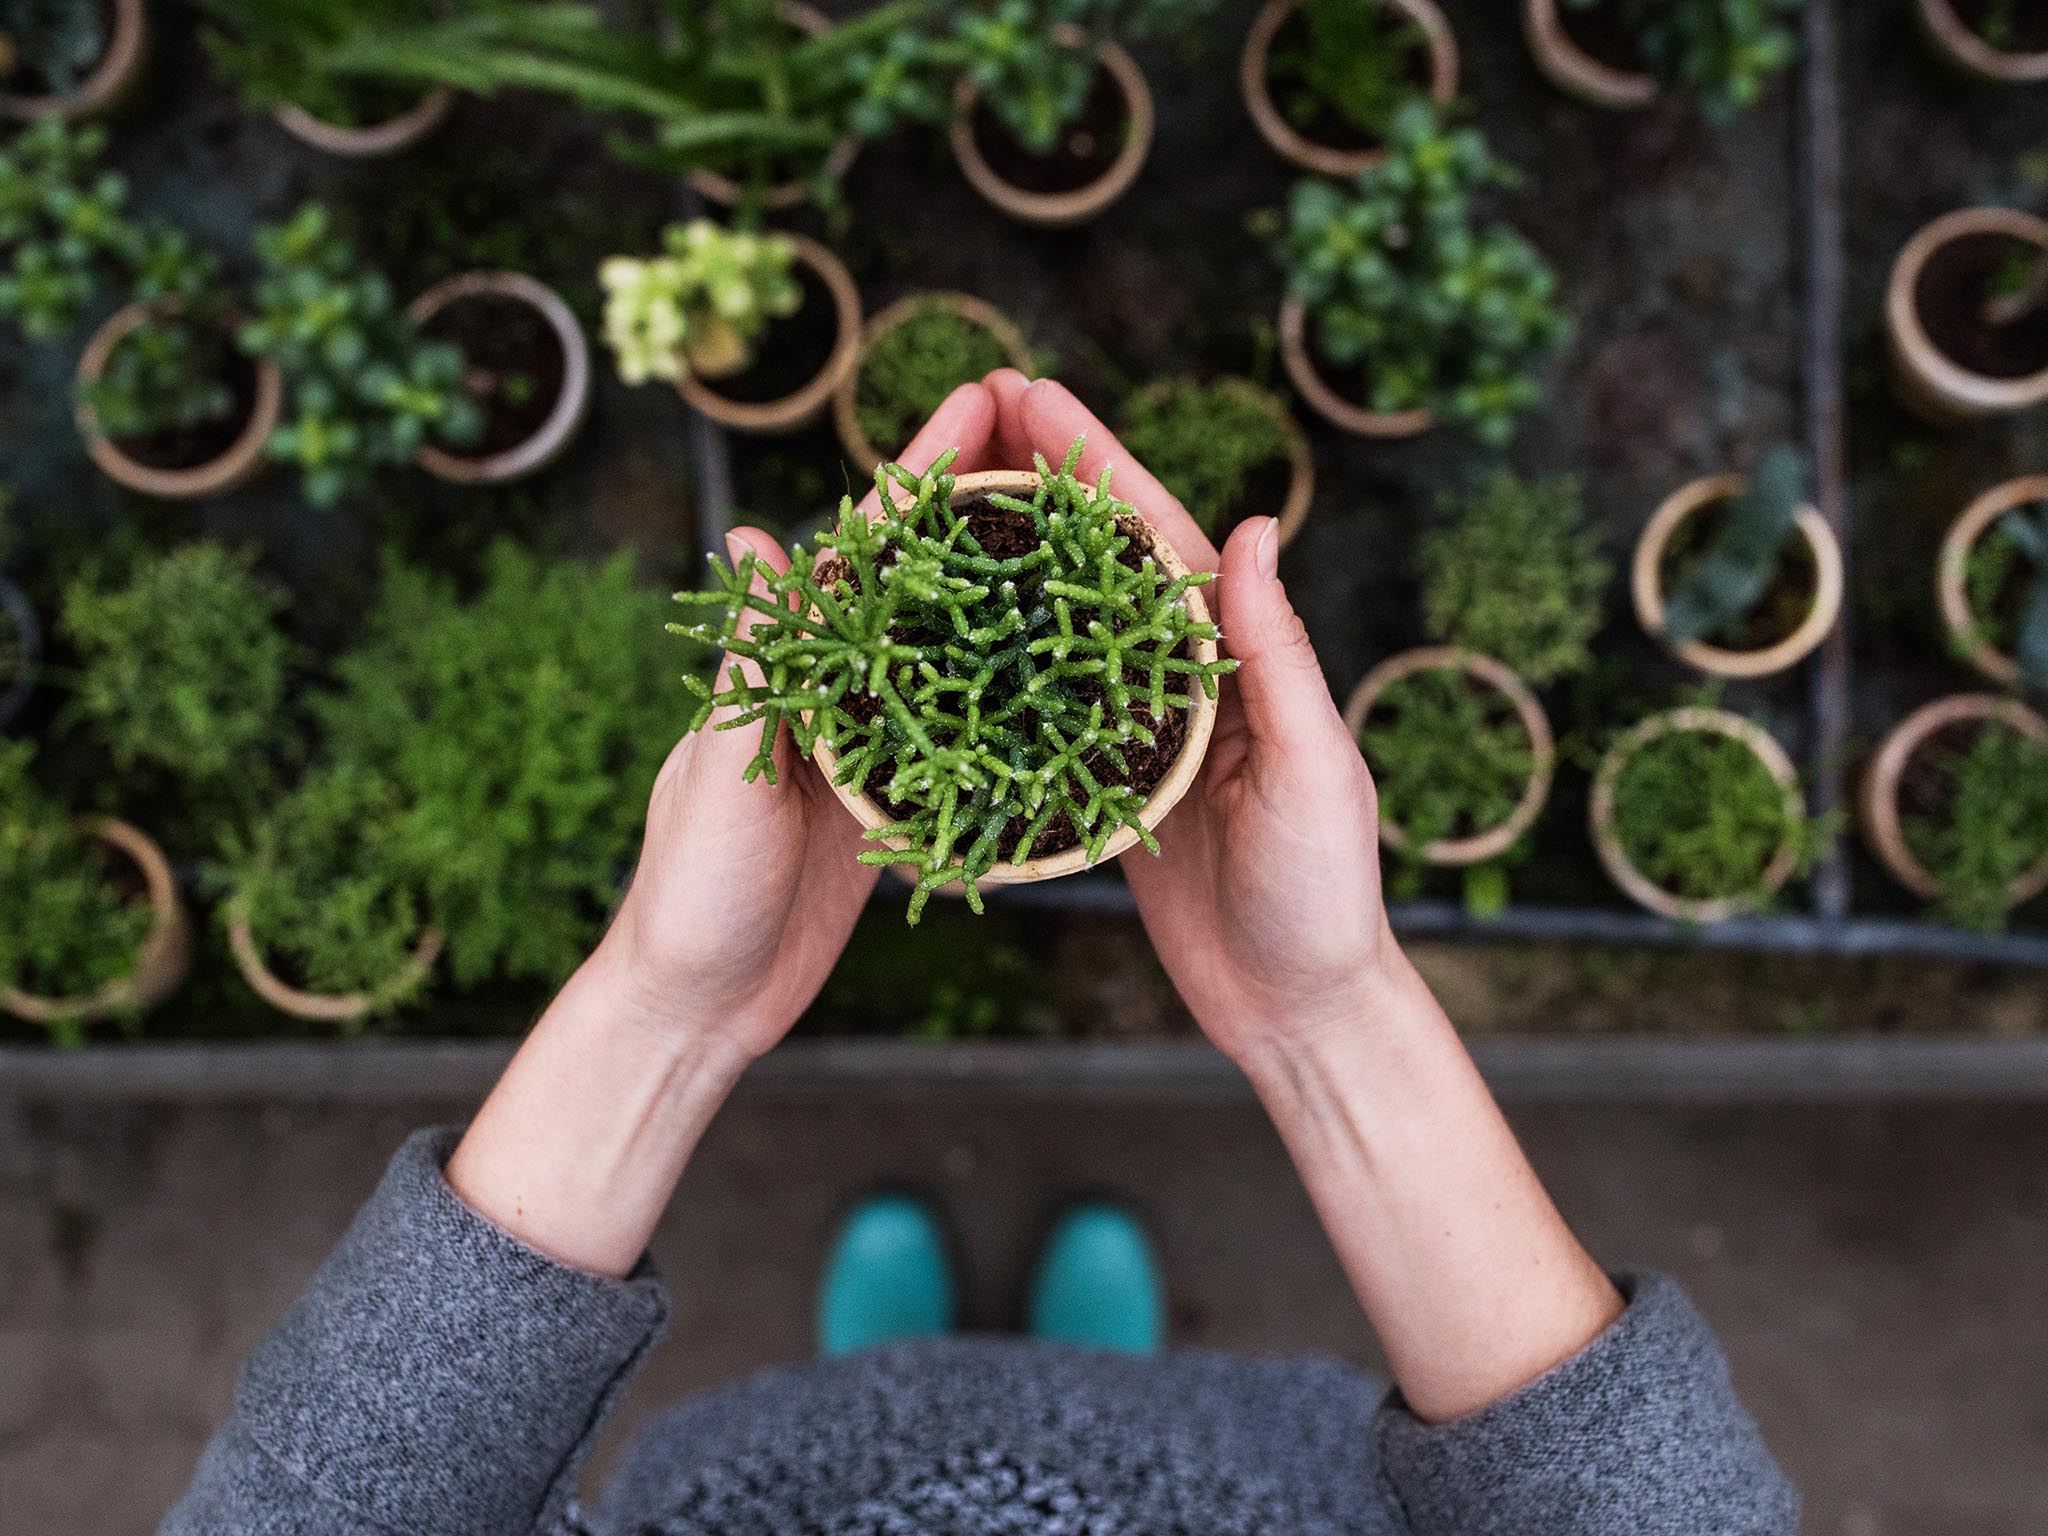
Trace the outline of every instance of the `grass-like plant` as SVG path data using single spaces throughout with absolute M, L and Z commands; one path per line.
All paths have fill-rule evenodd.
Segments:
M 1977 637 L 1997 651 L 2013 656 L 2027 685 L 2048 690 L 2048 502 L 2016 508 L 2002 516 L 1975 542 L 1965 566 L 1965 590 Z
M 0 316 L 14 321 L 34 340 L 53 340 L 73 330 L 102 286 L 129 268 L 141 234 L 126 212 L 125 179 L 103 165 L 108 140 L 104 128 L 45 118 L 0 147 Z
M 1216 636 L 1213 624 L 1195 622 L 1184 597 L 1210 575 L 1167 576 L 1149 551 L 1133 507 L 1111 496 L 1108 471 L 1092 486 L 1073 474 L 1083 445 L 1077 440 L 1058 471 L 1037 460 L 1043 483 L 1030 500 L 990 494 L 985 513 L 952 508 L 951 450 L 920 477 L 895 464 L 876 473 L 882 511 L 871 523 L 843 498 L 837 529 L 794 553 L 787 573 L 774 574 L 747 554 L 737 569 L 715 560 L 713 588 L 677 600 L 715 611 L 710 620 L 673 629 L 760 666 L 763 681 L 750 684 L 736 665 L 723 688 L 693 683 L 703 702 L 691 728 L 703 727 L 715 705 L 733 712 L 718 728 L 760 727 L 761 745 L 745 776 L 774 778 L 773 745 L 785 725 L 802 753 L 823 741 L 838 754 L 837 783 L 878 800 L 896 819 L 873 836 L 907 845 L 863 852 L 863 863 L 907 865 L 918 877 L 909 917 L 916 922 L 931 892 L 958 881 L 975 911 L 982 910 L 977 882 L 997 865 L 1077 845 L 1096 858 L 1119 826 L 1136 828 L 1145 847 L 1158 848 L 1139 818 L 1150 782 L 1167 767 L 1196 685 L 1212 696 L 1232 661 L 1197 662 L 1191 643 Z M 738 633 L 746 614 L 759 616 L 750 635 Z
M 796 313 L 804 293 L 795 272 L 795 245 L 787 236 L 731 229 L 703 217 L 665 229 L 662 254 L 648 259 L 617 255 L 604 261 L 599 276 L 606 293 L 603 336 L 613 351 L 621 380 L 634 386 L 655 378 L 673 384 L 694 373 L 715 379 L 746 367 L 754 344 L 772 321 Z
M 1291 443 L 1283 424 L 1286 406 L 1273 397 L 1243 384 L 1187 382 L 1139 395 L 1128 407 L 1120 437 L 1133 459 L 1154 469 L 1205 533 L 1218 534 L 1230 512 L 1243 510 L 1238 504 L 1253 470 L 1287 459 Z
M 1805 465 L 1796 448 L 1782 442 L 1769 448 L 1748 478 L 1744 493 L 1728 503 L 1710 539 L 1696 555 L 1681 560 L 1682 572 L 1666 600 L 1665 636 L 1675 643 L 1735 634 L 1769 593 L 1788 548 L 1798 548 L 1797 512 L 1807 499 Z
M 955 387 L 1009 364 L 1010 358 L 1001 341 L 990 330 L 955 310 L 934 303 L 920 309 L 879 336 L 866 353 L 855 384 L 855 416 L 862 434 L 879 454 L 899 452 Z
M 1477 129 L 1450 127 L 1432 102 L 1411 99 L 1396 110 L 1389 125 L 1386 157 L 1348 188 L 1317 178 L 1296 183 L 1276 249 L 1293 293 L 1307 305 L 1316 349 L 1334 368 L 1361 370 L 1369 407 L 1387 413 L 1427 408 L 1495 447 L 1511 439 L 1516 417 L 1540 403 L 1544 391 L 1536 369 L 1570 334 L 1570 323 L 1557 304 L 1554 271 L 1524 238 L 1505 225 L 1481 223 L 1477 201 L 1487 190 L 1514 184 L 1517 176 L 1491 152 Z
M 1274 45 L 1269 68 L 1276 104 L 1297 129 L 1310 130 L 1327 111 L 1361 134 L 1376 140 L 1385 137 L 1397 107 L 1419 93 L 1410 71 L 1410 59 L 1428 52 L 1428 35 L 1408 17 L 1379 0 L 1305 0 L 1300 9 L 1302 40 L 1301 46 Z
M 1902 817 L 1901 830 L 1907 847 L 1938 884 L 1935 912 L 1950 921 L 1984 931 L 1998 931 L 2007 925 L 2010 909 L 2009 886 L 2048 854 L 2048 748 L 2003 721 L 1988 721 L 1976 729 L 1968 748 L 1958 751 L 1936 745 L 1927 749 L 1929 766 L 1942 785 L 1941 804 L 1935 811 Z
M 261 111 L 287 103 L 338 127 L 365 127 L 398 115 L 417 99 L 419 88 L 397 76 L 338 70 L 329 60 L 333 51 L 359 35 L 399 31 L 432 23 L 441 7 L 432 0 L 194 0 L 209 23 L 204 39 L 215 66 L 238 85 L 246 102 Z
M 1686 900 L 1710 901 L 1753 894 L 1789 832 L 1798 841 L 1802 870 L 1821 844 L 1818 824 L 1802 814 L 1788 821 L 1788 797 L 1768 768 L 1747 745 L 1719 732 L 1676 728 L 1633 750 L 1615 783 L 1613 833 L 1630 863 L 1657 887 Z
M 81 86 L 106 53 L 109 41 L 106 14 L 99 0 L 0 0 L 0 88 L 22 95 L 69 95 Z
M 1602 598 L 1613 568 L 1603 552 L 1601 534 L 1588 517 L 1578 482 L 1570 477 L 1531 482 L 1499 470 L 1466 492 L 1447 492 L 1438 500 L 1443 523 L 1420 541 L 1419 571 L 1426 625 L 1435 638 L 1496 657 L 1537 686 L 1585 669 L 1593 660 L 1587 646 L 1602 622 Z
M 1584 10 L 1600 4 L 1617 4 L 1623 20 L 1636 37 L 1652 73 L 1667 87 L 1694 91 L 1708 117 L 1724 122 L 1757 101 L 1772 77 L 1789 67 L 1798 57 L 1799 41 L 1791 19 L 1801 7 L 1801 0 L 1565 0 L 1568 5 Z

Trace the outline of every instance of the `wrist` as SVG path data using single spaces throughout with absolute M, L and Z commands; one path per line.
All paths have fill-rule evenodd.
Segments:
M 1237 1063 L 1260 1096 L 1271 1104 L 1275 1095 L 1295 1094 L 1316 1085 L 1365 1080 L 1393 1088 L 1401 1064 L 1457 1035 L 1423 980 L 1389 935 L 1380 948 L 1374 964 L 1352 985 L 1321 1003 L 1255 1033 L 1246 1048 L 1236 1053 Z

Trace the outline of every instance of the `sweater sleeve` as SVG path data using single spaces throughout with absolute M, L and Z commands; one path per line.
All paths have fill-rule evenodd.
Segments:
M 456 1132 L 418 1132 L 401 1147 L 377 1190 L 281 1325 L 244 1363 L 232 1415 L 205 1453 L 192 1486 L 161 1527 L 160 1536 L 370 1536 L 505 1536 L 556 1529 L 567 1516 L 574 1472 L 597 1429 L 666 1322 L 666 1297 L 646 1261 L 623 1282 L 570 1269 L 534 1251 L 461 1203 L 441 1174 Z
M 1618 1280 L 1628 1304 L 1623 1316 L 1584 1350 L 1506 1398 L 1460 1420 L 1434 1427 L 1421 1422 L 1392 1394 L 1375 1419 L 1372 1448 L 1375 1475 L 1416 1536 L 1738 1536 L 1796 1536 L 1800 1497 L 1767 1452 L 1756 1425 L 1733 1394 L 1726 1363 L 1709 1328 L 1674 1281 L 1658 1275 Z

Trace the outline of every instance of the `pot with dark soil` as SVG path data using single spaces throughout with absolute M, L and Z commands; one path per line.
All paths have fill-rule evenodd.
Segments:
M 1008 365 L 1029 374 L 1034 362 L 1020 328 L 993 305 L 966 293 L 928 292 L 911 295 L 883 309 L 866 322 L 855 367 L 843 378 L 833 397 L 834 420 L 843 449 L 863 476 L 904 450 L 915 432 L 954 388 Z
M 591 375 L 588 342 L 571 309 L 552 288 L 516 272 L 469 272 L 440 282 L 413 302 L 408 312 L 427 340 L 455 345 L 464 359 L 462 390 L 474 402 L 483 423 L 477 443 L 458 451 L 430 443 L 421 449 L 418 462 L 431 473 L 457 483 L 490 484 L 515 480 L 543 469 L 565 452 L 588 412 Z
M 1303 170 L 1342 177 L 1354 175 L 1381 159 L 1392 110 L 1408 97 L 1425 94 L 1445 106 L 1457 96 L 1459 52 L 1448 20 L 1433 0 L 1267 0 L 1247 37 L 1240 64 L 1240 89 L 1255 124 L 1268 145 Z
M 139 78 L 144 60 L 147 28 L 146 0 L 38 0 L 28 4 L 15 4 L 0 15 L 0 120 L 28 120 L 47 117 L 75 118 L 106 113 L 121 105 Z
M 920 478 L 895 465 L 877 477 L 883 503 L 871 520 L 844 498 L 836 531 L 797 551 L 779 576 L 748 555 L 736 570 L 717 562 L 714 590 L 678 597 L 713 614 L 678 632 L 742 658 L 774 657 L 782 688 L 694 685 L 704 701 L 692 728 L 706 724 L 714 703 L 761 729 L 761 749 L 746 774 L 774 779 L 773 746 L 785 724 L 877 846 L 859 856 L 866 865 L 906 867 L 918 877 L 909 916 L 915 922 L 932 892 L 958 883 L 979 912 L 983 885 L 1064 877 L 1144 844 L 1196 777 L 1214 725 L 1219 678 L 1235 666 L 1221 658 L 1200 588 L 1206 584 L 1132 507 L 1073 474 L 1082 445 L 1077 442 L 1058 471 L 949 475 L 950 451 Z M 748 596 L 757 583 L 767 586 L 777 618 Z M 791 642 L 801 639 L 803 655 L 791 665 Z
M 1611 109 L 1640 109 L 1670 94 L 1687 96 L 1711 120 L 1724 123 L 1760 100 L 1774 77 L 1789 68 L 1799 56 L 1797 13 L 1803 0 L 1548 0 L 1523 0 L 1523 29 L 1541 71 L 1562 90 L 1590 104 Z
M 1307 438 L 1282 399 L 1247 379 L 1226 376 L 1209 381 L 1174 379 L 1155 382 L 1134 395 L 1125 407 L 1118 440 L 1136 463 L 1159 466 L 1161 480 L 1218 548 L 1238 522 L 1251 515 L 1275 516 L 1283 550 L 1300 532 L 1312 503 L 1315 485 L 1314 461 Z
M 1916 0 L 1921 27 L 1950 62 L 1981 79 L 2000 84 L 2022 84 L 2048 81 L 2048 11 L 2034 0 Z
M 1640 41 L 1623 16 L 1624 0 L 1598 0 L 1590 5 L 1569 0 L 1522 0 L 1522 28 L 1539 69 L 1557 88 L 1590 105 L 1615 110 L 1634 110 L 1652 105 L 1660 95 L 1657 79 L 1648 69 Z
M 1917 232 L 1893 265 L 1886 296 L 1885 327 L 1893 378 L 1905 404 L 1937 424 L 2024 410 L 2048 400 L 2048 220 L 2013 208 L 1978 207 L 1947 214 Z
M 1970 504 L 1950 527 L 1939 553 L 1936 595 L 1943 622 L 1956 653 L 1994 683 L 2048 691 L 2048 475 L 2020 477 L 1992 488 Z

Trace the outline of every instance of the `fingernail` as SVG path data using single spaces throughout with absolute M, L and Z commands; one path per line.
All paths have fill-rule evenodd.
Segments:
M 730 561 L 736 569 L 750 551 L 750 546 L 735 532 L 728 532 L 725 536 L 725 542 Z
M 1255 549 L 1256 566 L 1262 577 L 1269 579 L 1276 577 L 1279 553 L 1278 524 L 1276 519 L 1269 517 L 1264 520 L 1265 525 L 1259 533 Z

